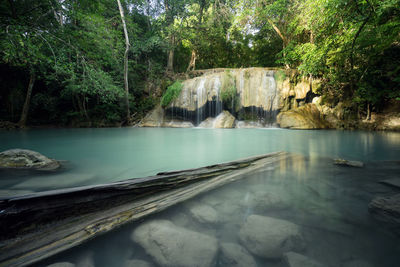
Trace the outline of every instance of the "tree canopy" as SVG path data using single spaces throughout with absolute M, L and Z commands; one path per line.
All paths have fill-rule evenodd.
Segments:
M 322 79 L 323 85 L 318 93 L 333 105 L 342 100 L 356 113 L 357 109 L 373 108 L 379 111 L 389 101 L 400 100 L 400 0 L 120 0 L 126 23 L 126 34 L 130 37 L 127 45 L 117 0 L 36 0 L 9 0 L 0 2 L 0 63 L 1 75 L 0 114 L 2 119 L 23 123 L 28 119 L 32 123 L 48 123 L 98 126 L 129 121 L 125 116 L 127 107 L 133 120 L 139 118 L 154 105 L 163 92 L 173 83 L 171 73 L 179 73 L 197 69 L 224 67 L 276 67 L 297 69 L 303 75 Z M 127 79 L 124 83 L 124 54 L 127 58 Z

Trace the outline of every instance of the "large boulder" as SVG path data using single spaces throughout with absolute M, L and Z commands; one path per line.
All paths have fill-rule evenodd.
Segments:
M 287 267 L 326 267 L 326 265 L 324 265 L 318 262 L 303 255 L 293 252 L 289 252 L 284 254 L 284 262 L 286 263 Z
M 139 124 L 139 126 L 144 127 L 161 127 L 164 121 L 164 111 L 161 106 L 162 105 L 159 105 L 155 108 L 145 116 L 145 117 Z
M 223 110 L 216 118 L 208 118 L 202 122 L 199 126 L 199 127 L 208 128 L 233 128 L 235 125 L 235 118 L 232 114 L 227 111 Z
M 307 104 L 301 107 L 279 113 L 277 117 L 277 122 L 281 128 L 300 129 L 324 129 L 330 127 L 328 122 L 324 118 L 315 104 Z
M 288 221 L 274 218 L 257 215 L 250 215 L 246 220 L 239 232 L 239 237 L 241 242 L 251 253 L 264 258 L 278 258 L 282 257 L 283 253 L 291 251 L 302 251 L 305 247 L 304 241 L 299 226 Z
M 147 254 L 151 256 L 155 262 L 162 266 L 173 266 L 177 267 L 182 266 L 214 266 L 216 262 L 216 258 L 218 250 L 218 241 L 213 237 L 179 227 L 167 220 L 152 220 L 137 227 L 132 234 L 131 238 L 141 246 L 143 247 Z
M 37 152 L 29 150 L 23 149 L 10 149 L 0 153 L 0 169 L 23 169 L 42 170 L 46 171 L 58 169 L 61 166 L 59 162 L 53 159 L 50 159 L 43 155 Z
M 245 248 L 237 244 L 233 243 L 222 243 L 221 246 L 221 262 L 223 266 L 238 267 L 255 267 L 258 265 L 257 264 L 254 259 L 248 252 Z

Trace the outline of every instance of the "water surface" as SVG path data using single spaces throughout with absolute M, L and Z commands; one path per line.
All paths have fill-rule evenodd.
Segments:
M 315 131 L 272 129 L 203 129 L 199 128 L 183 129 L 159 128 L 107 128 L 103 129 L 36 129 L 24 131 L 0 131 L 0 151 L 12 148 L 21 148 L 35 150 L 51 158 L 67 161 L 65 168 L 62 172 L 43 175 L 28 174 L 23 177 L 15 176 L 10 177 L 9 173 L 0 172 L 0 189 L 41 191 L 66 187 L 105 183 L 138 177 L 153 175 L 161 171 L 178 170 L 203 166 L 276 151 L 285 151 L 298 153 L 310 157 L 322 156 L 334 158 L 338 157 L 347 159 L 367 161 L 384 160 L 395 160 L 400 158 L 400 133 L 369 132 L 353 131 Z

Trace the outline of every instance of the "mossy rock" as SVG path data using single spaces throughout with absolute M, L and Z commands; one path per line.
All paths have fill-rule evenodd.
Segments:
M 43 155 L 37 152 L 29 150 L 21 149 L 10 149 L 12 150 L 7 150 L 0 153 L 0 169 L 27 169 L 48 171 L 55 170 L 61 167 L 59 162 L 53 159 L 50 159 Z

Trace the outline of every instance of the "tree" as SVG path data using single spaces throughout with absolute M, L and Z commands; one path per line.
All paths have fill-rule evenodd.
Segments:
M 128 124 L 129 124 L 131 120 L 130 116 L 129 97 L 128 73 L 128 55 L 130 46 L 128 34 L 126 25 L 125 20 L 124 13 L 120 0 L 117 0 L 120 14 L 123 26 L 124 33 L 125 39 L 125 43 L 124 64 L 124 81 L 125 93 L 126 113 L 126 119 Z

